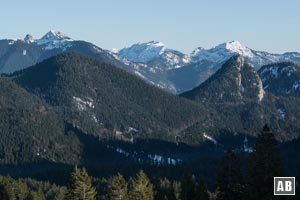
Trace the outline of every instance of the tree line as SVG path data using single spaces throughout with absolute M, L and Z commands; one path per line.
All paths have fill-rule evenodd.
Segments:
M 254 149 L 249 158 L 246 179 L 242 176 L 240 160 L 238 155 L 232 150 L 227 150 L 221 163 L 216 182 L 216 189 L 212 192 L 207 189 L 203 178 L 198 178 L 191 174 L 187 174 L 179 181 L 172 181 L 165 178 L 150 180 L 146 173 L 141 170 L 134 176 L 127 179 L 120 173 L 108 179 L 102 179 L 95 184 L 85 168 L 79 168 L 76 166 L 72 172 L 68 187 L 64 190 L 63 194 L 53 197 L 53 199 L 76 200 L 259 200 L 275 200 L 280 198 L 273 196 L 273 177 L 278 176 L 284 176 L 284 171 L 277 142 L 274 136 L 266 124 L 257 138 Z M 36 191 L 26 188 L 22 182 L 6 177 L 1 177 L 0 182 L 0 200 L 21 199 L 28 200 L 32 199 L 37 200 L 49 199 L 44 195 L 42 191 Z

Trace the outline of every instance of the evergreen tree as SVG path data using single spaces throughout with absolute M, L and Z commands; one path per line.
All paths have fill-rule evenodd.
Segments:
M 218 176 L 217 185 L 218 191 L 217 200 L 223 200 L 240 199 L 242 198 L 243 190 L 242 191 L 243 188 L 241 184 L 241 177 L 240 164 L 239 159 L 232 150 L 228 150 L 225 154 L 223 159 L 222 166 L 220 172 Z
M 279 150 L 277 146 L 277 142 L 274 136 L 271 132 L 269 127 L 266 124 L 263 128 L 260 135 L 258 135 L 254 151 L 249 161 L 248 178 L 248 191 L 245 199 L 254 200 L 258 199 L 262 200 L 279 199 L 279 197 L 274 196 L 273 185 L 273 177 L 279 176 L 283 176 L 283 169 Z
M 148 178 L 146 174 L 141 170 L 137 175 L 136 178 L 131 180 L 131 185 L 129 195 L 129 199 L 132 200 L 153 200 L 154 198 L 153 187 Z
M 22 182 L 18 180 L 19 181 L 16 181 L 13 179 L 9 177 L 0 177 L 0 199 L 10 199 L 8 200 L 15 199 L 25 199 L 29 191 L 28 190 L 26 185 Z
M 176 197 L 177 194 L 176 194 L 174 186 L 171 181 L 170 181 L 166 178 L 162 179 L 159 179 L 159 181 L 155 189 L 156 193 L 155 194 L 155 199 L 160 200 L 174 200 L 178 199 Z
M 182 190 L 181 187 L 181 183 L 176 181 L 174 181 L 172 185 L 173 192 L 174 196 L 174 200 L 181 200 L 181 194 Z
M 181 199 L 184 200 L 191 200 L 196 196 L 195 192 L 196 184 L 195 177 L 190 175 L 186 175 L 183 177 L 182 184 L 182 190 Z
M 209 195 L 206 187 L 204 183 L 203 179 L 200 179 L 195 189 L 195 197 L 192 199 L 197 200 L 209 200 Z
M 30 191 L 27 195 L 25 199 L 23 200 L 45 200 L 45 198 L 43 194 L 39 192 L 36 192 Z
M 127 190 L 128 185 L 126 181 L 123 176 L 119 173 L 111 179 L 109 183 L 108 190 L 108 195 L 107 195 L 109 200 L 127 200 L 128 198 L 128 188 Z
M 96 191 L 94 187 L 92 187 L 91 180 L 91 179 L 88 175 L 86 169 L 84 168 L 81 170 L 77 168 L 77 166 L 76 165 L 74 171 L 71 176 L 70 187 L 68 188 L 68 192 L 66 196 L 67 200 L 95 200 L 96 198 Z
M 0 183 L 0 199 L 3 200 L 9 200 L 10 198 L 9 197 L 9 193 L 6 188 L 4 184 Z

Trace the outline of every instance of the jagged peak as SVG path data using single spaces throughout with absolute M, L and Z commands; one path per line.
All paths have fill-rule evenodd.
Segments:
M 60 41 L 74 41 L 71 38 L 63 34 L 61 31 L 57 30 L 51 30 L 45 34 L 41 39 L 36 40 L 36 43 L 39 45 L 55 42 Z
M 32 35 L 28 34 L 27 34 L 24 39 L 25 42 L 29 44 L 30 43 L 34 42 L 35 41 Z
M 50 30 L 49 32 L 45 34 L 42 38 L 47 38 L 51 39 L 50 38 L 63 40 L 67 39 L 71 39 L 71 38 L 63 34 L 61 31 L 57 30 Z
M 194 49 L 190 55 L 191 57 L 195 57 L 198 56 L 199 53 L 203 51 L 204 51 L 206 50 L 202 47 L 196 47 L 198 48 Z

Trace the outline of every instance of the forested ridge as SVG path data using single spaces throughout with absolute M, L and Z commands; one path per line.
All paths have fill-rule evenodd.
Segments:
M 196 199 L 211 200 L 224 200 L 228 199 L 251 200 L 258 199 L 267 200 L 274 199 L 273 192 L 273 176 L 285 176 L 281 154 L 276 140 L 273 134 L 266 124 L 258 136 L 253 153 L 251 153 L 246 167 L 246 174 L 242 174 L 240 155 L 231 150 L 225 152 L 217 173 L 216 186 L 214 189 L 208 189 L 205 180 L 201 177 L 196 176 L 192 174 L 182 174 L 181 180 L 171 180 L 165 177 L 148 177 L 146 173 L 142 170 L 138 171 L 135 176 L 129 177 L 125 177 L 119 173 L 108 178 L 94 177 L 89 176 L 87 170 L 83 167 L 79 167 L 75 166 L 73 171 L 70 175 L 69 181 L 66 186 L 60 186 L 44 182 L 36 181 L 32 179 L 21 179 L 15 180 L 9 177 L 0 177 L 0 197 L 2 200 L 19 199 L 33 199 L 37 200 L 44 199 L 53 199 L 57 200 L 61 199 L 102 200 L 110 199 L 147 200 L 167 200 L 192 200 Z M 299 186 L 297 183 L 297 191 L 299 191 Z M 280 197 L 275 199 L 281 199 Z

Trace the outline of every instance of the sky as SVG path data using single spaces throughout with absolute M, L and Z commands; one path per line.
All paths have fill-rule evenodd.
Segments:
M 18 0 L 2 0 L 1 4 L 0 19 L 0 38 L 23 39 L 28 32 L 35 38 L 40 38 L 51 29 L 59 30 L 73 39 L 84 40 L 91 42 L 102 48 L 109 49 L 126 47 L 138 42 L 144 42 L 155 40 L 164 43 L 167 47 L 179 50 L 185 53 L 189 53 L 197 47 L 210 48 L 224 42 L 237 40 L 252 49 L 278 53 L 295 51 L 300 53 L 300 0 L 294 0 L 179 0 L 72 0 L 53 0 L 49 1 L 33 0 L 22 1 Z

